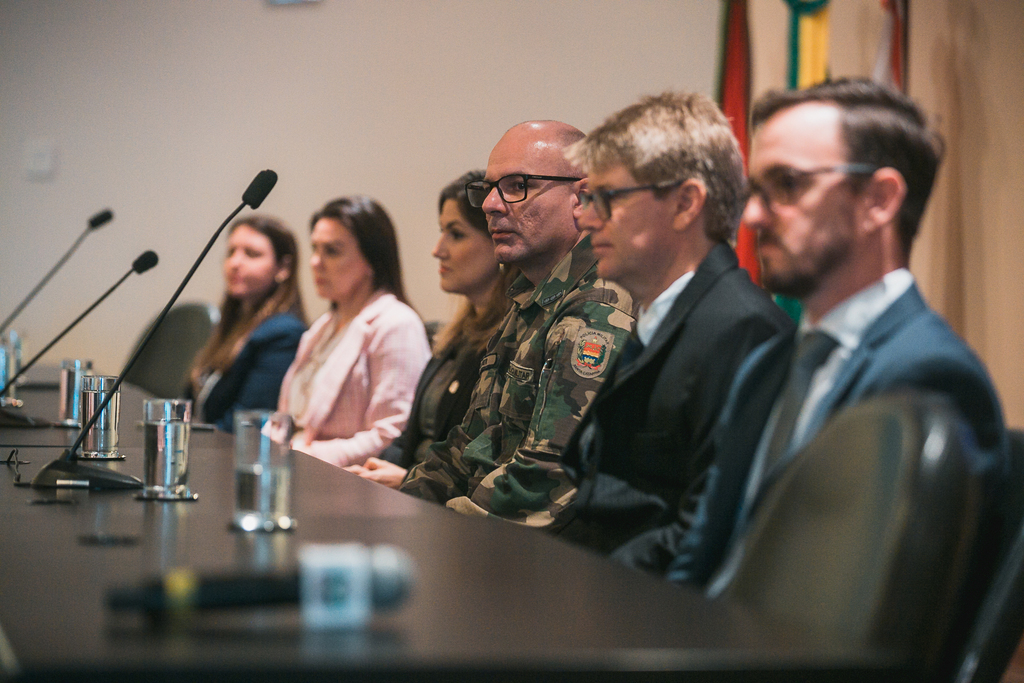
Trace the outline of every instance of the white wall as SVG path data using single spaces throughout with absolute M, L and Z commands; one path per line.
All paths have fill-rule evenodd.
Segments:
M 116 220 L 90 236 L 74 258 L 13 325 L 25 335 L 25 354 L 33 354 L 130 267 L 132 260 L 147 248 L 159 252 L 160 265 L 128 282 L 51 352 L 50 363 L 73 356 L 94 358 L 100 371 L 117 372 L 146 321 L 161 308 L 217 226 L 235 208 L 246 185 L 261 168 L 277 170 L 280 182 L 261 209 L 285 220 L 300 234 L 304 255 L 308 255 L 308 218 L 326 199 L 362 192 L 381 200 L 398 226 L 407 286 L 413 303 L 427 319 L 448 317 L 451 303 L 439 290 L 431 251 L 436 235 L 436 192 L 467 169 L 484 166 L 491 146 L 509 126 L 529 118 L 558 118 L 586 130 L 642 94 L 672 88 L 713 92 L 718 45 L 718 3 L 707 0 L 488 1 L 484 0 L 327 0 L 307 5 L 273 6 L 259 0 L 0 0 L 0 317 L 5 317 L 81 232 L 89 215 L 110 206 Z M 181 300 L 220 300 L 222 239 L 185 291 Z M 24 145 L 51 140 L 58 156 L 56 175 L 49 181 L 28 180 L 23 173 Z M 310 314 L 322 313 L 306 268 L 302 284 Z
M 407 286 L 414 304 L 427 319 L 450 316 L 450 300 L 439 291 L 431 250 L 436 234 L 436 192 L 463 171 L 484 165 L 491 146 L 508 126 L 529 118 L 560 118 L 586 130 L 642 94 L 675 87 L 713 94 L 719 35 L 718 0 L 332 0 L 281 7 L 254 0 L 0 0 L 0 319 L 6 316 L 80 233 L 88 216 L 109 205 L 116 220 L 95 234 L 14 325 L 26 338 L 26 354 L 39 349 L 124 272 L 145 248 L 159 252 L 160 266 L 126 285 L 51 352 L 50 363 L 72 356 L 93 358 L 101 371 L 117 372 L 143 326 L 162 306 L 221 220 L 238 204 L 241 193 L 258 170 L 272 167 L 282 178 L 262 208 L 292 224 L 307 255 L 308 217 L 326 200 L 345 194 L 368 193 L 386 205 L 398 226 Z M 1017 0 L 914 0 L 911 4 L 910 89 L 951 145 L 911 263 L 930 302 L 949 319 L 991 368 L 1011 424 L 1024 425 L 1024 279 L 1018 273 L 1024 250 L 1021 210 L 1024 206 L 1024 4 Z M 870 73 L 880 23 L 878 0 L 832 0 L 831 69 L 836 76 Z M 750 0 L 755 93 L 784 84 L 787 11 L 782 0 Z M 51 181 L 27 180 L 23 173 L 24 144 L 51 140 L 59 158 Z M 219 300 L 221 242 L 194 278 L 182 300 Z M 311 315 L 322 311 L 306 269 L 302 283 Z

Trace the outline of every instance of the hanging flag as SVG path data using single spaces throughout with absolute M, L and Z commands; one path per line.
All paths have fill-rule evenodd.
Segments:
M 828 74 L 829 17 L 828 0 L 787 0 L 793 10 L 794 21 L 790 28 L 796 30 L 798 47 L 795 53 L 791 52 L 791 57 L 797 64 L 795 80 L 791 82 L 791 87 L 804 88 L 826 81 Z
M 828 76 L 828 0 L 785 0 L 791 11 L 789 43 L 789 68 L 788 87 L 793 88 L 804 88 L 823 82 Z
M 751 82 L 750 49 L 746 0 L 725 0 L 723 11 L 721 49 L 718 78 L 718 103 L 729 121 L 739 144 L 745 167 L 748 153 L 748 125 Z M 756 284 L 760 284 L 760 270 L 756 247 L 756 234 L 742 223 L 737 232 L 736 250 L 740 266 L 748 271 L 751 278 Z
M 906 93 L 907 17 L 908 6 L 906 0 L 881 0 L 881 6 L 884 13 L 884 21 L 872 77 L 875 82 Z
M 828 77 L 829 0 L 784 0 L 791 9 L 789 43 L 788 87 L 794 89 L 809 87 L 825 81 Z M 801 308 L 797 299 L 776 295 L 776 302 L 796 321 L 800 320 Z

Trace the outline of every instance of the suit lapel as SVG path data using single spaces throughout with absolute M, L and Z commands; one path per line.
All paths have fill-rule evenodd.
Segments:
M 809 420 L 805 434 L 812 435 L 817 434 L 831 415 L 841 406 L 848 402 L 865 370 L 871 366 L 879 348 L 910 320 L 927 311 L 926 306 L 915 284 L 906 291 L 868 327 L 859 345 L 852 353 L 837 375 L 833 387 L 822 400 Z
M 730 426 L 742 425 L 744 429 L 753 426 L 756 434 L 744 435 L 742 430 L 734 430 L 722 435 L 728 440 L 737 436 L 754 437 L 753 447 L 742 449 L 752 456 L 764 426 L 788 375 L 789 368 L 795 348 L 795 333 L 782 333 L 773 337 L 752 351 L 739 369 L 727 403 L 729 416 L 726 421 Z M 755 424 L 757 415 L 762 415 L 760 429 Z M 733 449 L 722 448 L 727 452 Z
M 360 356 L 367 336 L 370 330 L 370 321 L 376 317 L 383 301 L 394 295 L 382 294 L 366 305 L 349 324 L 337 346 L 324 363 L 312 387 L 307 417 L 307 428 L 315 434 L 331 412 L 340 395 L 340 389 L 351 375 L 352 368 Z
M 738 267 L 738 261 L 732 249 L 726 245 L 720 243 L 712 249 L 701 263 L 691 280 L 677 297 L 665 318 L 659 326 L 651 342 L 632 363 L 623 367 L 617 367 L 613 378 L 611 391 L 625 382 L 639 371 L 669 343 L 677 340 L 679 331 L 696 305 L 721 277 L 731 270 Z
M 724 412 L 717 428 L 716 449 L 722 455 L 719 464 L 723 490 L 727 491 L 722 500 L 725 507 L 721 513 L 728 516 L 738 528 L 742 528 L 761 490 L 771 476 L 771 472 L 755 472 L 755 457 L 777 399 L 784 387 L 795 350 L 795 332 L 777 335 L 752 351 L 739 370 Z

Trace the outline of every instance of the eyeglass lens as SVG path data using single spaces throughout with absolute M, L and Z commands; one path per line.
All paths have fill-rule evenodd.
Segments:
M 592 203 L 596 213 L 601 220 L 608 220 L 610 217 L 610 206 L 608 198 L 605 194 L 600 191 L 595 191 L 591 192 L 583 192 L 579 195 L 584 209 Z
M 501 177 L 497 182 L 483 181 L 476 181 L 466 185 L 467 197 L 471 205 L 478 208 L 482 206 L 492 188 L 497 188 L 500 196 L 505 202 L 512 203 L 522 201 L 526 198 L 527 186 L 527 179 L 525 175 L 518 174 Z
M 809 185 L 811 177 L 821 174 L 837 172 L 857 176 L 868 175 L 877 170 L 873 165 L 860 163 L 853 163 L 834 166 L 803 170 L 790 167 L 778 167 L 769 169 L 760 180 L 749 179 L 748 187 L 750 196 L 760 196 L 768 205 L 790 206 L 796 203 Z

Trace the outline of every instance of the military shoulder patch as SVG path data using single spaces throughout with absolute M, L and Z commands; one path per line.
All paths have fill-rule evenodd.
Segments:
M 599 376 L 608 366 L 613 346 L 613 335 L 590 328 L 584 328 L 576 337 L 575 348 L 571 363 L 573 370 L 580 376 L 584 378 L 593 378 Z

